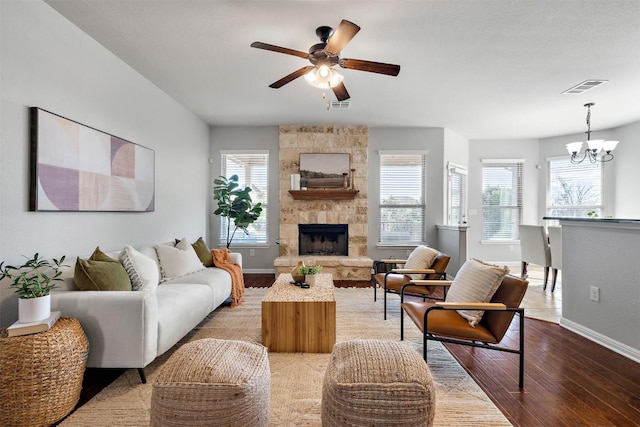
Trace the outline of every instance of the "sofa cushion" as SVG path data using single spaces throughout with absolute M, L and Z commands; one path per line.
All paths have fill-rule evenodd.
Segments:
M 136 291 L 141 290 L 154 290 L 157 286 L 160 280 L 158 267 L 155 261 L 132 247 L 126 244 L 121 255 L 120 260 L 130 278 L 132 286 L 132 290 Z
M 214 265 L 212 256 L 210 250 L 202 238 L 201 236 L 197 241 L 192 244 L 193 247 L 198 257 L 202 263 L 206 267 L 211 267 Z
M 437 250 L 423 245 L 419 245 L 410 254 L 404 266 L 407 269 L 426 269 L 430 268 L 434 260 L 439 253 Z M 409 277 L 414 280 L 421 280 L 425 278 L 425 274 L 408 274 Z
M 206 285 L 211 288 L 213 300 L 210 312 L 229 298 L 231 294 L 231 275 L 226 271 L 218 268 L 212 267 L 190 274 L 168 280 L 159 287 L 164 288 L 165 285 L 174 284 L 193 284 Z
M 501 283 L 508 270 L 506 266 L 499 266 L 485 263 L 476 259 L 472 259 L 465 262 L 456 275 L 447 294 L 445 301 L 462 303 L 466 302 L 473 303 L 482 303 L 489 302 Z M 484 310 L 459 310 L 458 313 L 467 320 L 471 326 L 477 325 L 484 314 Z
M 75 267 L 74 276 L 74 281 L 80 290 L 101 291 L 132 291 L 132 286 L 128 274 L 120 262 L 106 255 L 97 247 L 89 259 L 85 260 L 78 257 Z
M 158 257 L 162 279 L 165 280 L 181 276 L 201 270 L 205 268 L 200 260 L 191 244 L 188 243 L 186 239 L 182 239 L 175 247 L 168 245 L 156 245 L 155 247 Z
M 155 294 L 157 299 L 158 315 L 158 355 L 164 353 L 195 327 L 211 312 L 212 296 L 211 288 L 207 285 L 191 284 L 163 284 L 157 288 Z

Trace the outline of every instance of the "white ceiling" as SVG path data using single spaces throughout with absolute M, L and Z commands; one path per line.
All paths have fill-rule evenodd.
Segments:
M 586 102 L 596 102 L 591 114 L 592 130 L 605 129 L 640 120 L 640 0 L 492 0 L 284 1 L 200 0 L 44 0 L 145 77 L 211 125 L 347 124 L 362 124 L 370 126 L 445 127 L 467 138 L 537 138 L 585 132 Z M 344 83 L 352 97 L 350 110 L 326 110 L 327 101 L 336 99 L 331 91 L 323 101 L 322 92 L 300 78 L 276 90 L 267 85 L 308 64 L 305 59 L 249 47 L 252 42 L 258 41 L 303 51 L 319 41 L 314 30 L 323 24 L 336 28 L 341 19 L 348 19 L 363 28 L 341 52 L 341 57 L 401 64 L 399 77 L 343 69 Z M 587 79 L 606 79 L 610 82 L 581 95 L 561 95 L 561 92 Z

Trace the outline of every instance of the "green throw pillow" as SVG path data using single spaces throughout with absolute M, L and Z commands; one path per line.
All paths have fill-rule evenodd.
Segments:
M 214 265 L 212 256 L 211 251 L 201 237 L 192 245 L 198 257 L 202 263 L 206 267 L 213 267 Z
M 74 281 L 80 290 L 103 291 L 131 291 L 132 287 L 130 279 L 126 271 L 121 263 L 105 254 L 97 247 L 89 259 L 85 260 L 78 257 L 75 268 L 74 275 Z

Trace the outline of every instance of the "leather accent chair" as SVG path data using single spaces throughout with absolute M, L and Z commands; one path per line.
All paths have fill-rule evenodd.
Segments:
M 524 376 L 524 308 L 519 307 L 527 289 L 528 281 L 507 274 L 503 280 L 489 303 L 461 303 L 404 301 L 405 296 L 401 294 L 401 309 L 414 323 L 423 334 L 423 357 L 427 362 L 427 340 L 432 340 L 484 348 L 512 353 L 519 354 L 519 387 L 523 388 Z M 512 322 L 515 313 L 519 314 L 519 345 L 517 349 L 500 344 Z M 485 310 L 483 317 L 475 327 L 471 326 L 467 320 L 458 314 L 457 310 L 479 310 Z M 401 316 L 401 340 L 404 339 L 404 316 Z
M 553 293 L 555 289 L 557 279 L 558 271 L 562 269 L 562 232 L 561 226 L 549 226 L 547 227 L 551 258 L 552 279 L 552 283 L 551 292 Z
M 544 267 L 544 278 L 543 289 L 546 289 L 548 281 L 549 271 L 551 264 L 551 254 L 546 231 L 544 226 L 530 225 L 519 225 L 519 231 L 521 254 L 521 278 L 526 279 L 528 275 L 527 268 L 529 263 L 542 266 Z
M 425 286 L 415 286 L 411 284 L 412 278 L 407 274 L 425 274 L 425 280 L 432 281 L 446 280 L 446 269 L 451 257 L 440 252 L 435 258 L 431 265 L 423 267 L 425 269 L 410 269 L 396 268 L 396 266 L 405 264 L 407 260 L 389 259 L 374 261 L 373 287 L 374 291 L 374 301 L 377 301 L 377 287 L 384 289 L 384 319 L 387 320 L 387 293 L 392 293 L 400 295 L 404 287 L 404 294 L 423 298 L 423 301 L 427 298 L 431 299 L 442 300 L 446 297 L 446 287 L 433 284 Z M 439 287 L 443 287 L 443 294 L 442 298 L 436 294 Z

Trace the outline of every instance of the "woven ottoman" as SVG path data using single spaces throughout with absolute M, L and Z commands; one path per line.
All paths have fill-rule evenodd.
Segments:
M 151 405 L 151 426 L 266 426 L 269 412 L 270 390 L 270 371 L 266 348 L 258 344 L 243 341 L 208 339 L 203 339 L 185 344 L 176 351 L 162 367 L 153 382 Z
M 322 401 L 322 426 L 431 426 L 435 415 L 435 390 L 430 372 L 426 363 L 415 350 L 400 342 L 377 340 L 354 340 L 335 344 L 324 378 Z

